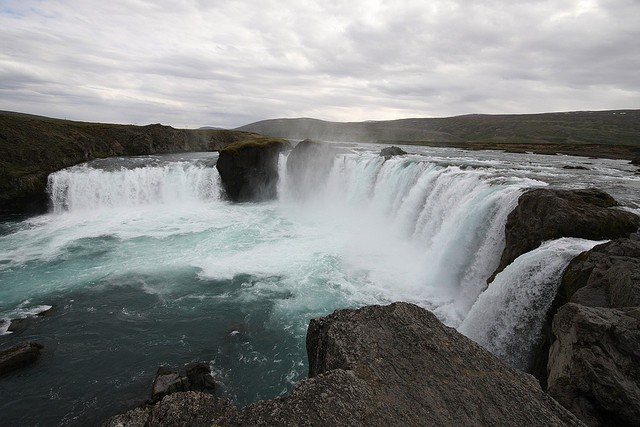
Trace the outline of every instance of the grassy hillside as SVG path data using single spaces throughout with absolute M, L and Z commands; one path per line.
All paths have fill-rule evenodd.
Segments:
M 237 129 L 257 132 L 267 135 L 298 139 L 309 138 L 338 141 L 356 141 L 386 143 L 404 143 L 453 146 L 472 149 L 501 149 L 546 152 L 561 152 L 619 158 L 636 158 L 640 156 L 640 110 L 618 110 L 612 111 L 551 113 L 520 115 L 469 115 L 445 118 L 425 118 L 349 123 L 329 122 L 312 119 L 281 119 L 261 121 Z
M 40 210 L 47 204 L 45 191 L 48 174 L 63 168 L 99 157 L 137 155 L 193 151 L 216 151 L 235 141 L 257 138 L 261 136 L 248 132 L 210 129 L 182 130 L 158 124 L 145 126 L 119 125 L 68 121 L 10 112 L 0 111 L 0 212 L 14 212 L 24 210 Z

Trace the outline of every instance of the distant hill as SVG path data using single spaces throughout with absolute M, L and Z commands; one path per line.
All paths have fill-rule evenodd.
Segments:
M 390 143 L 408 142 L 413 143 L 444 143 L 448 145 L 460 145 L 465 143 L 552 144 L 607 144 L 640 146 L 640 110 L 613 110 L 605 111 L 566 112 L 518 115 L 487 115 L 477 114 L 443 118 L 418 118 L 382 121 L 352 122 L 331 122 L 308 118 L 266 120 L 242 126 L 238 130 L 257 132 L 266 135 L 294 139 L 310 138 L 331 141 L 348 141 Z

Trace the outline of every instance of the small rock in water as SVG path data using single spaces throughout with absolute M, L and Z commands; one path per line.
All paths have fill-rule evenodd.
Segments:
M 390 146 L 392 147 L 386 147 L 381 150 L 380 155 L 380 156 L 385 157 L 385 160 L 387 160 L 394 156 L 407 154 L 407 152 L 406 152 L 400 148 L 395 146 Z
M 165 396 L 176 392 L 195 391 L 213 393 L 215 388 L 215 384 L 209 364 L 205 362 L 195 362 L 186 366 L 184 373 L 162 366 L 158 370 L 152 386 L 151 399 L 154 403 L 160 400 Z
M 42 345 L 34 342 L 25 342 L 0 351 L 0 375 L 2 375 L 27 366 L 37 361 L 41 354 Z

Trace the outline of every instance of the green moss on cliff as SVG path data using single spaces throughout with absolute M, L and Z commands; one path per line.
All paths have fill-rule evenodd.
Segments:
M 267 137 L 256 137 L 254 138 L 249 138 L 238 141 L 230 144 L 221 150 L 222 151 L 230 153 L 235 153 L 246 148 L 251 147 L 281 146 L 285 148 L 289 143 L 283 139 Z

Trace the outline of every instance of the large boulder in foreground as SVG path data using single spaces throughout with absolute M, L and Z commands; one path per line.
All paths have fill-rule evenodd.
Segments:
M 289 147 L 289 143 L 283 140 L 274 138 L 262 138 L 236 142 L 227 146 L 221 150 L 216 166 L 220 174 L 222 184 L 225 190 L 226 196 L 232 201 L 238 202 L 271 200 L 277 197 L 278 169 L 278 163 L 279 153 Z
M 564 190 L 545 188 L 531 189 L 521 195 L 515 209 L 509 214 L 505 228 L 506 241 L 499 265 L 492 278 L 519 256 L 539 246 L 543 241 L 565 237 L 572 237 L 596 240 L 614 239 L 627 236 L 637 231 L 640 226 L 640 217 L 630 212 L 615 208 L 619 205 L 610 195 L 599 189 Z
M 309 378 L 300 382 L 288 396 L 258 402 L 236 411 L 230 408 L 227 401 L 180 393 L 167 396 L 148 413 L 149 425 L 206 425 L 217 424 L 221 426 L 318 426 L 337 425 L 360 426 L 435 425 L 506 425 L 553 426 L 582 425 L 573 415 L 542 391 L 534 378 L 509 367 L 485 350 L 453 329 L 445 326 L 430 312 L 409 303 L 397 303 L 386 306 L 371 306 L 356 310 L 339 310 L 326 317 L 312 320 L 307 332 L 307 350 L 309 358 Z M 192 422 L 196 409 L 199 414 L 209 414 L 207 418 Z M 169 411 L 168 405 L 170 399 L 180 400 Z
M 553 321 L 553 332 L 556 338 L 551 348 L 549 368 L 548 389 L 550 394 L 587 424 L 593 426 L 640 426 L 640 307 L 613 309 L 598 307 L 588 307 L 570 302 L 559 310 Z

